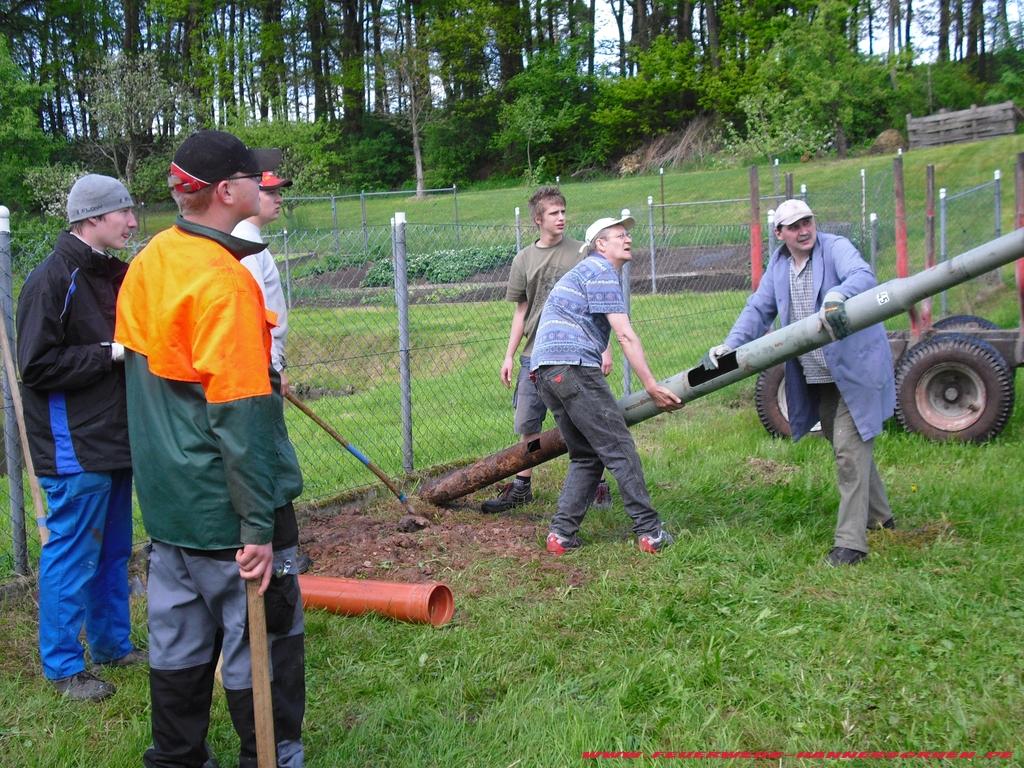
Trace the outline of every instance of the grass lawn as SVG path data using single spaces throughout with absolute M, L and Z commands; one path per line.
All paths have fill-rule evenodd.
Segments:
M 612 510 L 591 512 L 583 526 L 584 549 L 559 559 L 542 552 L 545 521 L 553 514 L 567 459 L 558 458 L 535 473 L 536 504 L 511 516 L 529 534 L 509 534 L 508 552 L 471 546 L 463 552 L 424 552 L 456 596 L 456 618 L 442 629 L 406 624 L 375 616 L 348 618 L 312 611 L 307 614 L 307 764 L 313 768 L 516 768 L 610 765 L 652 766 L 681 761 L 651 756 L 658 751 L 770 751 L 787 755 L 770 761 L 717 759 L 715 764 L 745 766 L 1024 765 L 1024 693 L 1020 647 L 1024 629 L 1024 486 L 1018 477 L 1024 456 L 1024 416 L 1019 406 L 1004 433 L 987 445 L 934 444 L 891 426 L 876 441 L 876 457 L 900 527 L 871 535 L 872 556 L 859 568 L 835 570 L 821 564 L 831 545 L 837 499 L 834 464 L 826 441 L 812 437 L 795 444 L 767 437 L 752 407 L 752 378 L 633 428 L 653 500 L 678 543 L 657 557 L 637 552 L 617 493 Z M 104 670 L 119 692 L 104 703 L 84 705 L 63 701 L 40 676 L 33 595 L 24 592 L 4 600 L 0 627 L 0 766 L 137 766 L 149 740 L 149 686 L 143 669 Z M 481 456 L 513 441 L 507 391 L 496 382 L 511 309 L 505 301 L 415 306 L 411 332 L 417 468 Z M 288 370 L 318 411 L 393 476 L 401 473 L 395 310 L 383 305 L 294 311 Z M 727 331 L 746 294 L 734 292 L 633 297 L 632 316 L 657 376 L 688 368 Z M 988 181 L 995 166 L 1011 179 L 1013 153 L 1024 149 L 1024 138 L 1017 136 L 908 154 L 908 190 L 922 187 L 924 162 L 934 162 L 961 187 Z M 293 408 L 288 423 L 305 469 L 308 500 L 369 481 L 366 470 Z M 666 175 L 675 197 L 745 196 L 746 170 Z M 459 193 L 460 216 L 487 222 L 505 216 L 529 194 L 521 189 Z M 976 760 L 831 760 L 793 757 L 802 751 L 976 751 Z M 222 694 L 215 695 L 210 742 L 224 768 L 237 766 L 237 746 Z M 616 210 L 652 184 L 650 178 L 588 183 L 604 210 Z M 1009 287 L 969 306 L 1005 327 L 1016 325 L 1016 301 Z M 786 168 L 821 180 L 871 164 L 881 173 L 891 157 Z M 496 524 L 467 505 L 445 512 L 435 527 L 465 524 L 490 532 Z M 396 518 L 394 501 L 383 497 L 362 512 L 380 521 Z M 138 642 L 146 645 L 144 596 L 132 603 Z M 633 758 L 587 758 L 585 752 L 640 752 Z M 369 568 L 387 572 L 373 548 L 364 555 Z M 567 192 L 585 210 L 583 185 Z M 988 752 L 1013 753 L 1010 758 L 984 759 Z M 622 392 L 620 361 L 612 385 Z
M 900 525 L 896 532 L 871 534 L 873 554 L 861 567 L 833 571 L 820 563 L 831 542 L 836 500 L 833 463 L 826 442 L 813 437 L 796 444 L 767 438 L 748 403 L 749 382 L 634 428 L 652 496 L 679 543 L 658 557 L 642 556 L 633 546 L 622 506 L 587 516 L 584 549 L 556 561 L 541 552 L 541 536 L 535 536 L 536 557 L 469 557 L 463 567 L 435 574 L 455 591 L 457 610 L 452 624 L 437 630 L 376 617 L 346 618 L 314 611 L 307 616 L 307 754 L 309 766 L 568 766 L 593 764 L 584 751 L 776 750 L 787 753 L 841 750 L 914 750 L 1013 751 L 1014 759 L 980 764 L 1021 765 L 1024 691 L 1021 678 L 1024 488 L 1019 481 L 1024 431 L 1020 408 L 1003 436 L 985 446 L 936 444 L 890 429 L 877 440 L 876 456 Z M 8 601 L 0 618 L 0 766 L 135 766 L 148 742 L 148 690 L 144 669 L 112 671 L 119 693 L 98 706 L 64 703 L 39 676 L 32 600 Z M 217 695 L 210 739 L 224 767 L 236 765 L 235 742 L 222 697 Z M 538 470 L 535 515 L 551 515 L 566 464 L 564 458 Z M 145 644 L 144 601 L 135 604 L 139 642 Z M 921 761 L 846 761 L 842 765 L 919 765 Z M 839 763 L 789 758 L 769 764 L 819 766 Z M 464 509 L 449 514 L 487 526 L 488 519 Z M 663 759 L 610 760 L 612 765 L 658 765 Z M 390 503 L 383 502 L 368 515 L 394 516 Z M 927 765 L 974 764 L 955 759 Z

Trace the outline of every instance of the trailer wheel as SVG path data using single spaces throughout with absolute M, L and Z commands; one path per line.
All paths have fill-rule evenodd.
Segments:
M 950 334 L 932 338 L 911 348 L 902 358 L 896 372 L 897 399 L 896 412 L 899 421 L 909 432 L 916 432 L 934 440 L 952 440 L 984 442 L 998 435 L 1006 425 L 1012 412 L 1014 401 L 1013 371 L 996 349 L 982 340 L 964 334 Z
M 774 437 L 790 437 L 792 433 L 789 425 L 785 391 L 785 364 L 779 364 L 761 372 L 757 378 L 755 388 L 755 404 L 759 419 L 768 433 Z
M 966 333 L 970 333 L 981 330 L 993 330 L 998 329 L 997 325 L 983 317 L 972 315 L 953 315 L 941 319 L 932 324 L 933 330 L 952 331 L 957 331 Z

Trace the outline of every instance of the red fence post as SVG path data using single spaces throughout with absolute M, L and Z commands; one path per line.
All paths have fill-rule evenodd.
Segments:
M 908 277 L 909 271 L 906 219 L 906 204 L 905 199 L 902 156 L 897 156 L 894 160 L 893 172 L 894 178 L 896 270 L 898 277 Z M 911 307 L 908 311 L 910 322 L 912 339 L 917 339 L 920 333 L 916 307 Z
M 762 237 L 760 216 L 759 193 L 759 179 L 757 166 L 753 164 L 750 168 L 750 190 L 751 212 L 750 243 L 751 269 L 752 290 L 756 291 L 761 279 L 763 270 Z

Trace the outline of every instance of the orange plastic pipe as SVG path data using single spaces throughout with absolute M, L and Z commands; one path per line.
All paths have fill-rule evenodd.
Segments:
M 305 575 L 299 575 L 299 580 L 304 608 L 321 608 L 344 615 L 355 616 L 373 612 L 404 621 L 428 623 L 438 627 L 450 622 L 454 612 L 454 599 L 451 591 L 445 584 L 434 582 L 414 584 Z

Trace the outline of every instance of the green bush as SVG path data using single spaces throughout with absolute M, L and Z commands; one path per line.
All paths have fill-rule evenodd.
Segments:
M 505 246 L 479 247 L 456 249 L 447 249 L 408 255 L 408 278 L 422 278 L 434 284 L 457 282 L 479 272 L 498 267 L 510 262 L 515 251 Z M 381 287 L 394 284 L 394 274 L 390 259 L 382 258 L 376 261 L 362 282 L 362 287 Z

